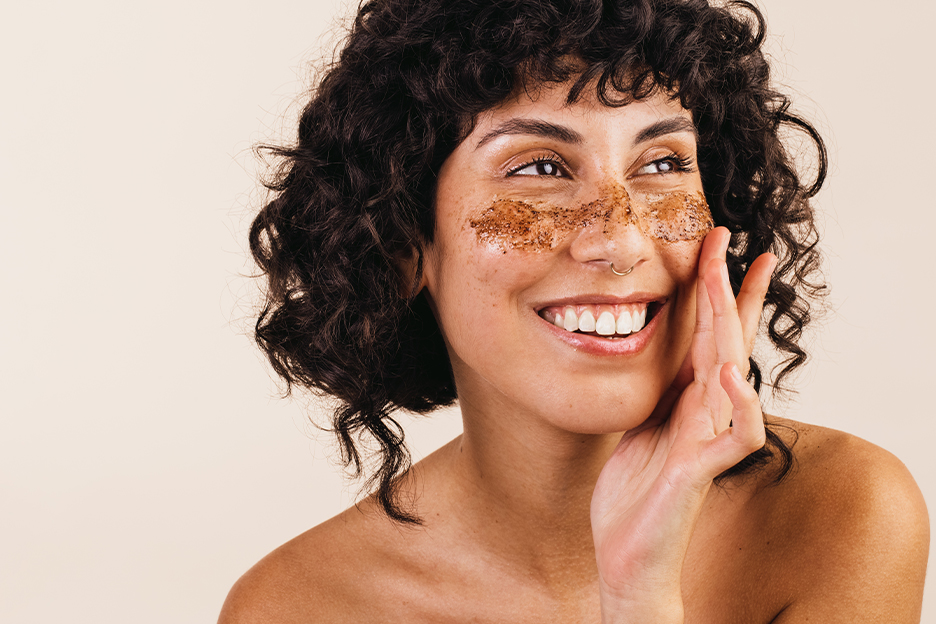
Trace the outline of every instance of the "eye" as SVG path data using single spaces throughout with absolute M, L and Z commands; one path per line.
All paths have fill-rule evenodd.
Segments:
M 568 177 L 568 174 L 560 163 L 554 160 L 546 159 L 539 159 L 528 163 L 523 164 L 509 172 L 507 176 L 535 176 L 558 177 Z
M 674 154 L 663 158 L 655 160 L 639 168 L 636 173 L 638 175 L 658 175 L 671 173 L 692 171 L 692 161 L 687 158 L 681 158 Z

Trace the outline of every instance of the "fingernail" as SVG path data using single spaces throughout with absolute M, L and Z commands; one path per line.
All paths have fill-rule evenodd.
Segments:
M 722 269 L 721 269 L 723 277 L 726 282 L 730 282 L 728 270 L 726 262 L 722 264 Z
M 732 363 L 731 370 L 731 375 L 738 381 L 743 381 L 743 378 L 737 366 L 733 364 Z

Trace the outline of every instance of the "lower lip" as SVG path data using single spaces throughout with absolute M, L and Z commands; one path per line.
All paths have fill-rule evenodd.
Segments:
M 668 300 L 657 311 L 651 320 L 639 331 L 626 337 L 612 339 L 566 331 L 547 321 L 538 315 L 537 316 L 551 333 L 560 340 L 568 344 L 578 351 L 601 356 L 620 356 L 633 355 L 642 351 L 651 340 L 668 305 Z

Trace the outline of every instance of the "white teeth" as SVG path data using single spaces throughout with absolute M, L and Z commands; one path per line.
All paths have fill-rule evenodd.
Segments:
M 614 334 L 616 330 L 616 324 L 615 319 L 612 313 L 608 311 L 605 311 L 600 314 L 595 325 L 595 331 L 600 335 L 608 336 Z
M 543 319 L 549 319 L 552 315 L 552 323 L 556 326 L 570 332 L 578 332 L 608 336 L 625 336 L 640 331 L 646 324 L 647 309 L 646 305 L 637 305 L 638 309 L 631 312 L 624 305 L 611 307 L 607 306 L 582 306 L 581 314 L 576 312 L 576 306 L 567 305 L 554 314 L 543 314 Z M 619 310 L 617 319 L 614 310 Z M 597 320 L 594 314 L 598 314 Z
M 576 316 L 575 312 L 573 308 L 568 305 L 565 309 L 564 323 L 563 326 L 565 330 L 572 332 L 578 330 L 578 320 Z
M 596 331 L 596 321 L 593 315 L 589 310 L 583 311 L 578 320 L 578 330 L 584 332 L 592 332 Z
M 631 314 L 625 310 L 620 315 L 616 324 L 616 333 L 621 334 L 627 334 L 631 333 L 633 327 Z
M 633 312 L 632 323 L 632 331 L 636 332 L 643 328 L 645 324 L 646 316 L 646 308 L 642 308 L 641 310 Z

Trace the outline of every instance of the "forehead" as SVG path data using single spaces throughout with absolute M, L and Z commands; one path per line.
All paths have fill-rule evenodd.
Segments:
M 565 143 L 588 143 L 589 139 L 606 138 L 612 135 L 631 135 L 633 142 L 641 142 L 650 127 L 653 134 L 687 131 L 697 135 L 690 111 L 682 107 L 679 98 L 655 88 L 646 98 L 635 99 L 618 106 L 608 106 L 600 101 L 594 88 L 584 90 L 575 101 L 569 103 L 568 96 L 571 83 L 540 85 L 535 89 L 524 89 L 497 106 L 479 114 L 463 146 L 477 149 L 498 137 L 506 135 L 529 134 L 551 137 Z
M 592 91 L 573 102 L 568 101 L 567 88 L 563 85 L 542 88 L 535 92 L 524 92 L 485 112 L 478 118 L 471 132 L 461 143 L 457 151 L 476 151 L 493 142 L 502 143 L 512 135 L 535 136 L 565 144 L 597 147 L 605 144 L 624 143 L 635 146 L 654 138 L 666 135 L 691 134 L 694 142 L 698 143 L 698 134 L 690 112 L 681 106 L 678 98 L 668 96 L 658 89 L 645 98 L 635 100 L 620 106 L 608 106 L 602 103 Z

